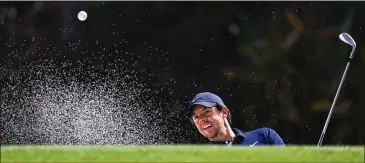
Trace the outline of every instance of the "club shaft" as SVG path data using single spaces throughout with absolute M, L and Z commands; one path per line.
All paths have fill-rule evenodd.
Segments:
M 339 95 L 343 84 L 346 77 L 347 72 L 350 65 L 350 59 L 347 63 L 346 67 L 342 76 L 339 86 L 338 86 L 336 94 L 332 103 L 332 105 L 330 109 L 329 113 L 322 132 L 317 146 L 318 148 L 321 145 L 324 137 L 330 120 L 333 112 L 333 110 L 335 106 Z M 352 53 L 355 51 L 353 49 Z M 352 56 L 352 54 L 350 55 Z

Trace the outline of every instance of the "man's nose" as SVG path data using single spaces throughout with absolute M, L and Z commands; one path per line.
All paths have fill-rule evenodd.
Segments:
M 199 122 L 202 123 L 206 123 L 208 121 L 206 117 L 202 116 L 201 118 L 200 116 Z

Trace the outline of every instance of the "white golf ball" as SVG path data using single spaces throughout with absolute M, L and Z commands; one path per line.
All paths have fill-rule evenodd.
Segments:
M 80 11 L 77 16 L 79 17 L 77 18 L 81 21 L 83 21 L 87 19 L 87 13 L 84 11 Z

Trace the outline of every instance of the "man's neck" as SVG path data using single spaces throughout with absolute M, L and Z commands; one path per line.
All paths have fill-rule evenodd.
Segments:
M 214 138 L 209 138 L 209 140 L 213 142 L 216 141 L 214 142 L 223 141 L 228 141 L 233 142 L 236 136 L 234 132 L 233 133 L 232 129 L 229 129 L 228 131 L 221 134 Z

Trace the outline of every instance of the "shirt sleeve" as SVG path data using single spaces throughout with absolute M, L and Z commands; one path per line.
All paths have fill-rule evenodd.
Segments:
M 267 137 L 268 143 L 272 145 L 281 146 L 285 146 L 285 144 L 282 139 L 277 133 L 276 131 L 270 128 L 266 128 L 266 134 L 265 134 Z

